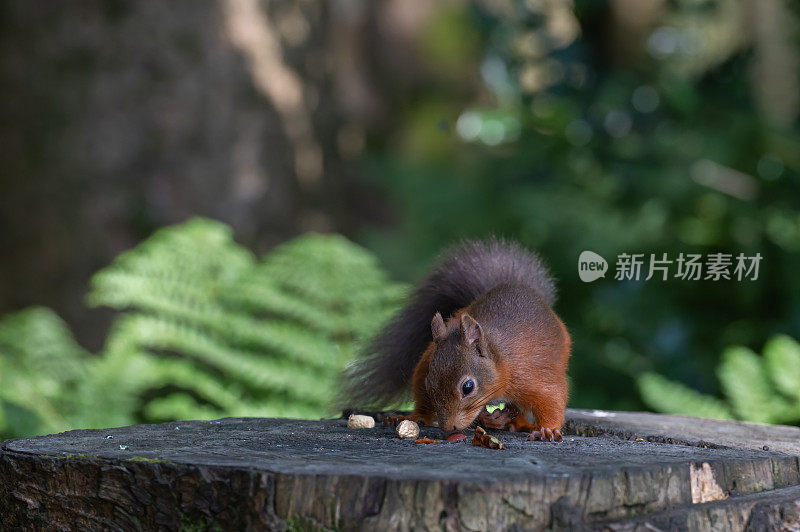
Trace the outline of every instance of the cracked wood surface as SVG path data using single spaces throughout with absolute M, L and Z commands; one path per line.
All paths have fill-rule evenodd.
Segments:
M 527 442 L 524 434 L 490 431 L 506 445 L 506 450 L 479 449 L 468 442 L 423 446 L 395 437 L 394 428 L 348 429 L 344 419 L 318 421 L 252 418 L 178 422 L 97 430 L 78 430 L 55 435 L 7 441 L 0 444 L 0 530 L 22 527 L 111 529 L 115 530 L 202 528 L 405 530 L 409 529 L 486 530 L 551 528 L 630 530 L 705 528 L 760 530 L 779 522 L 800 525 L 800 429 L 637 413 L 570 410 L 563 443 Z M 423 428 L 422 435 L 441 438 L 438 428 Z

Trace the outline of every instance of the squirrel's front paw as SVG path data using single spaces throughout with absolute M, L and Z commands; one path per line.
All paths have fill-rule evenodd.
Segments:
M 382 422 L 383 426 L 396 426 L 403 420 L 407 419 L 407 417 L 403 415 L 384 415 Z
M 412 413 L 408 415 L 385 415 L 382 422 L 383 426 L 397 426 L 401 422 L 405 420 L 413 421 L 423 426 L 429 424 L 420 416 Z
M 545 427 L 531 432 L 528 439 L 532 441 L 549 441 L 551 442 L 562 441 L 562 435 L 559 429 L 553 429 Z
M 478 421 L 481 426 L 485 428 L 492 429 L 505 430 L 512 423 L 519 413 L 519 412 L 513 405 L 507 404 L 503 409 L 497 408 L 491 413 L 489 413 L 485 406 L 478 416 Z

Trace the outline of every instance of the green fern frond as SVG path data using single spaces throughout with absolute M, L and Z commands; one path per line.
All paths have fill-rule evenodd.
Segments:
M 314 304 L 284 293 L 278 288 L 267 283 L 248 279 L 227 287 L 222 297 L 223 301 L 229 306 L 263 319 L 278 317 L 284 317 L 303 326 L 327 336 L 333 336 L 336 330 L 336 323 L 332 321 L 328 312 Z
M 167 396 L 154 399 L 146 405 L 144 412 L 146 418 L 155 420 L 168 421 L 179 419 L 186 420 L 214 420 L 226 416 L 225 412 L 217 408 L 198 402 L 192 395 L 185 393 L 174 393 Z
M 119 255 L 113 262 L 113 267 L 102 271 L 93 278 L 92 284 L 107 275 L 125 273 L 155 280 L 173 280 L 185 285 L 189 282 L 196 289 L 210 289 L 221 283 L 237 278 L 255 264 L 255 258 L 250 252 L 233 241 L 231 228 L 226 225 L 209 219 L 195 218 L 183 224 L 160 229 L 136 247 Z M 106 304 L 105 298 L 113 295 L 94 289 L 88 296 L 90 301 L 95 297 L 101 298 L 94 304 Z
M 760 357 L 748 349 L 741 347 L 733 347 L 726 350 L 723 354 L 723 360 L 717 371 L 723 391 L 728 398 L 734 411 L 740 419 L 747 421 L 769 423 L 779 423 L 797 419 L 798 411 L 787 401 L 775 391 Z
M 788 336 L 780 335 L 771 339 L 764 347 L 764 355 L 767 369 L 770 377 L 776 388 L 782 393 L 793 400 L 800 411 L 800 344 Z
M 637 383 L 643 401 L 651 408 L 659 412 L 698 417 L 717 419 L 733 419 L 731 412 L 721 400 L 698 392 L 682 384 L 668 379 L 655 373 L 649 372 L 638 376 Z
M 745 347 L 731 347 L 724 352 L 717 373 L 726 402 L 699 393 L 679 383 L 674 382 L 654 373 L 643 373 L 637 381 L 641 396 L 644 402 L 656 411 L 724 419 L 734 416 L 745 421 L 767 423 L 797 423 L 800 419 L 800 345 L 790 337 L 782 335 L 771 339 L 764 347 L 764 356 L 759 356 Z
M 232 307 L 242 306 L 254 312 L 270 315 L 279 315 L 302 322 L 305 326 L 315 328 L 342 344 L 348 344 L 374 331 L 377 323 L 383 322 L 406 294 L 406 287 L 390 281 L 373 255 L 339 235 L 307 234 L 276 248 L 253 273 L 232 286 L 222 297 Z M 287 305 L 287 301 L 294 301 L 293 306 Z
M 148 412 L 180 416 L 196 405 L 204 415 L 219 412 L 229 415 L 279 415 L 318 416 L 326 413 L 336 375 L 361 340 L 373 332 L 398 305 L 406 287 L 391 282 L 370 253 L 338 235 L 305 235 L 278 247 L 260 262 L 233 242 L 227 226 L 206 220 L 193 220 L 185 224 L 160 230 L 145 242 L 120 257 L 93 278 L 88 299 L 91 304 L 109 306 L 125 312 L 113 328 L 106 345 L 108 355 L 127 356 L 151 377 L 145 397 L 144 383 L 129 387 L 129 393 L 145 402 L 140 409 L 147 421 Z M 196 368 L 199 383 L 192 388 L 188 367 Z M 211 388 L 210 379 L 219 383 L 218 389 Z M 180 369 L 170 374 L 168 367 Z
M 116 326 L 120 329 L 114 332 L 113 337 L 117 342 L 124 340 L 127 345 L 116 344 L 108 349 L 125 349 L 131 346 L 142 348 L 154 353 L 179 353 L 208 368 L 212 372 L 225 375 L 244 386 L 254 389 L 266 389 L 280 392 L 299 400 L 313 396 L 321 391 L 320 381 L 324 382 L 326 376 L 324 372 L 313 369 L 299 373 L 294 362 L 277 358 L 265 357 L 256 352 L 240 350 L 225 344 L 198 330 L 150 316 L 136 315 L 122 318 Z
M 229 226 L 209 220 L 197 219 L 158 231 L 135 248 L 124 253 L 92 278 L 87 301 L 93 306 L 107 306 L 123 312 L 115 321 L 100 357 L 87 354 L 74 342 L 65 324 L 47 309 L 31 309 L 0 320 L 0 437 L 56 431 L 78 426 L 95 428 L 183 418 L 208 419 L 226 416 L 269 416 L 316 417 L 326 413 L 338 372 L 361 340 L 373 332 L 398 305 L 407 288 L 390 280 L 370 253 L 338 235 L 307 235 L 280 246 L 261 261 L 234 242 Z
M 123 309 L 131 308 L 173 323 L 183 324 L 228 342 L 232 345 L 264 352 L 280 353 L 318 368 L 327 369 L 338 365 L 338 350 L 324 337 L 311 334 L 308 329 L 288 321 L 259 319 L 222 307 L 218 302 L 192 305 L 187 298 L 170 297 L 159 291 L 160 284 L 145 284 L 131 285 L 95 285 L 96 290 L 114 292 L 114 296 L 107 298 L 95 294 L 93 299 L 110 301 L 112 297 L 119 301 L 121 294 L 125 294 L 125 303 L 117 308 Z M 112 344 L 121 340 L 113 333 L 108 340 Z
M 0 320 L 0 437 L 19 437 L 44 432 L 66 431 L 80 415 L 76 410 L 76 391 L 82 379 L 82 367 L 88 355 L 74 340 L 66 324 L 49 309 L 36 307 L 7 315 Z

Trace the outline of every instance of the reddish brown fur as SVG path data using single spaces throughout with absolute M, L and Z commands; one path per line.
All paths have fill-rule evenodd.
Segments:
M 415 421 L 421 421 L 427 425 L 432 425 L 435 418 L 435 414 L 431 403 L 425 389 L 425 380 L 427 375 L 431 355 L 435 345 L 432 341 L 429 346 L 423 354 L 412 375 L 412 393 L 415 403 L 415 408 L 413 413 L 406 418 Z
M 410 418 L 430 425 L 437 418 L 443 430 L 461 429 L 470 424 L 489 401 L 502 397 L 517 406 L 521 413 L 511 424 L 512 430 L 529 431 L 547 428 L 560 429 L 563 423 L 568 391 L 566 373 L 571 343 L 566 326 L 533 288 L 517 284 L 506 284 L 495 287 L 465 307 L 456 311 L 445 323 L 446 335 L 452 341 L 434 341 L 429 344 L 412 375 L 412 390 L 416 408 Z M 481 328 L 483 349 L 471 350 L 465 342 L 462 321 L 464 315 L 472 316 Z M 479 389 L 472 400 L 461 398 L 458 394 L 458 386 L 466 374 L 477 378 Z M 533 425 L 525 419 L 526 412 L 532 412 L 536 420 Z M 429 379 L 432 364 L 436 367 L 434 380 Z

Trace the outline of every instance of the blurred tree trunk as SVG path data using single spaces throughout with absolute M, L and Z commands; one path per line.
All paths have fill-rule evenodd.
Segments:
M 349 161 L 363 150 L 365 127 L 385 110 L 372 82 L 370 70 L 385 43 L 376 37 L 376 8 L 373 2 L 253 0 L 184 0 L 175 2 L 91 1 L 36 2 L 0 0 L 0 139 L 3 172 L 0 181 L 0 313 L 36 303 L 52 306 L 75 326 L 79 339 L 96 349 L 104 333 L 96 327 L 98 313 L 87 312 L 81 301 L 91 274 L 156 228 L 199 214 L 231 223 L 242 242 L 261 251 L 296 233 L 311 230 L 353 232 L 364 219 L 376 216 L 376 199 L 360 185 Z
M 760 110 L 770 125 L 783 129 L 789 129 L 795 122 L 800 112 L 800 58 L 798 52 L 798 42 L 799 36 L 796 17 L 792 17 L 791 4 L 786 0 L 747 0 L 746 6 L 749 23 L 748 28 L 754 43 L 754 53 L 751 70 L 752 84 Z

